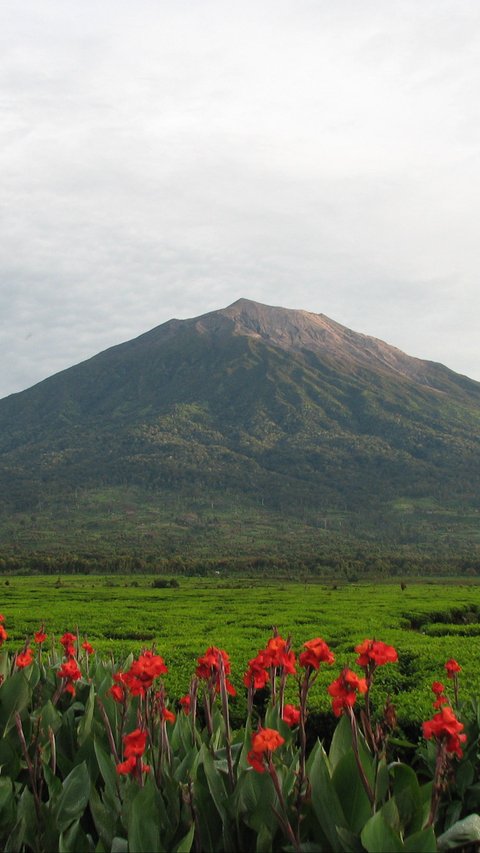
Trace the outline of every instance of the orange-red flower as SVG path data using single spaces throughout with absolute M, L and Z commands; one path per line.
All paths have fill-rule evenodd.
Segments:
M 124 736 L 123 735 L 124 749 L 124 754 L 126 758 L 133 756 L 142 756 L 145 751 L 146 745 L 147 735 L 146 731 L 138 728 L 132 732 Z
M 76 636 L 70 632 L 66 632 L 60 639 L 60 643 L 64 646 L 64 653 L 66 657 L 71 658 L 75 656 L 75 648 L 74 644 L 76 641 Z
M 347 668 L 345 668 L 337 679 L 329 685 L 328 690 L 329 694 L 333 697 L 332 706 L 335 715 L 340 716 L 343 710 L 347 710 L 354 705 L 357 697 L 357 693 L 365 693 L 367 690 L 367 683 L 365 678 L 360 678 L 354 672 Z
M 94 650 L 90 643 L 88 641 L 84 641 L 82 644 L 82 649 L 84 649 L 87 654 L 90 655 L 94 654 Z
M 167 722 L 173 724 L 175 721 L 176 717 L 175 713 L 174 713 L 167 708 L 164 707 L 162 710 L 162 718 Z
M 210 681 L 214 684 L 216 692 L 220 692 L 220 661 L 223 661 L 223 667 L 225 676 L 229 675 L 231 670 L 229 656 L 224 650 L 214 647 L 209 647 L 204 654 L 197 659 L 196 676 L 203 680 Z M 227 692 L 233 696 L 237 695 L 235 689 L 229 681 L 227 677 L 225 677 L 225 684 Z
M 167 668 L 162 657 L 153 653 L 152 651 L 147 650 L 141 654 L 137 660 L 133 662 L 129 670 L 123 674 L 122 682 L 127 685 L 129 690 L 132 695 L 145 695 L 146 691 L 151 687 L 155 678 L 168 672 Z
M 0 646 L 8 637 L 8 635 L 3 625 L 1 623 L 0 625 Z
M 16 666 L 19 668 L 24 668 L 32 664 L 34 657 L 34 653 L 31 648 L 27 648 L 24 652 L 17 655 L 16 660 Z
M 185 714 L 187 715 L 190 713 L 191 705 L 191 696 L 188 694 L 180 698 L 179 702 L 182 707 Z
M 244 685 L 248 688 L 252 687 L 256 690 L 264 688 L 270 677 L 267 668 L 270 665 L 264 651 L 260 651 L 255 658 L 251 659 L 248 664 L 248 668 L 244 675 L 243 680 Z
M 272 752 L 285 742 L 283 737 L 276 730 L 268 728 L 261 728 L 252 735 L 252 747 L 247 756 L 248 763 L 256 770 L 261 773 L 265 772 L 266 767 L 271 759 Z
M 119 763 L 116 767 L 116 771 L 118 775 L 125 774 L 123 775 L 132 774 L 136 771 L 138 762 L 136 756 L 131 756 L 123 762 Z M 140 764 L 140 772 L 150 773 L 150 765 L 144 764 L 142 761 Z
M 445 664 L 445 669 L 447 673 L 447 677 L 450 679 L 454 678 L 456 673 L 460 672 L 462 668 L 455 659 L 449 659 Z
M 279 635 L 273 637 L 268 641 L 266 649 L 261 653 L 264 657 L 267 666 L 283 669 L 284 674 L 296 674 L 295 662 L 295 655 L 293 651 L 289 649 L 289 643 Z
M 301 653 L 299 657 L 299 662 L 302 667 L 310 667 L 313 669 L 318 670 L 321 663 L 325 663 L 332 664 L 335 659 L 333 654 L 325 641 L 321 638 L 315 638 L 303 644 L 307 651 Z
M 462 723 L 456 717 L 451 707 L 442 707 L 442 708 L 432 719 L 423 723 L 423 734 L 426 739 L 430 739 L 434 738 L 439 742 L 444 742 L 448 753 L 457 755 L 460 759 L 463 754 L 460 744 L 466 741 L 466 734 L 461 733 L 464 727 Z
M 443 683 L 434 681 L 432 684 L 432 690 L 436 696 L 438 696 L 444 693 L 445 689 L 445 687 Z
M 75 694 L 74 682 L 81 678 L 81 672 L 75 659 L 72 657 L 62 664 L 57 673 L 58 677 L 66 679 L 67 682 L 64 688 L 65 690 L 73 695 Z
M 47 635 L 44 630 L 44 626 L 42 624 L 42 627 L 38 631 L 34 633 L 34 642 L 38 644 L 42 644 L 47 639 Z
M 289 726 L 295 726 L 299 724 L 300 720 L 300 710 L 290 704 L 286 704 L 283 711 L 282 720 Z
M 374 666 L 374 667 L 396 662 L 399 658 L 395 648 L 380 641 L 374 640 L 366 639 L 354 648 L 359 654 L 356 664 L 365 668 Z

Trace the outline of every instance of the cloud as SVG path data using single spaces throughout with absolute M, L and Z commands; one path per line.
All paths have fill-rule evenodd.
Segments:
M 480 308 L 477 282 L 479 201 L 476 189 L 479 161 L 479 7 L 466 0 L 416 3 L 299 2 L 161 2 L 106 0 L 103 4 L 21 0 L 0 7 L 1 173 L 0 318 L 2 370 L 0 397 L 173 317 L 186 317 L 224 306 L 243 295 L 260 301 L 326 313 L 347 326 L 381 337 L 413 354 L 443 362 L 480 380 L 476 321 Z

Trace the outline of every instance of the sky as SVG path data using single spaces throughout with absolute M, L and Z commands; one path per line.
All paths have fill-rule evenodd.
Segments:
M 322 313 L 356 331 L 376 336 L 414 356 L 441 362 L 480 381 L 480 236 L 480 4 L 471 0 L 241 0 L 4 0 L 0 5 L 0 398 L 13 393 L 170 319 L 191 317 L 226 306 L 240 298 Z

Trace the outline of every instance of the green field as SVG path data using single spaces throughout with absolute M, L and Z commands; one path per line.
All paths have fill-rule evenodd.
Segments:
M 232 663 L 232 679 L 239 693 L 231 711 L 243 714 L 245 705 L 242 677 L 248 661 L 267 641 L 275 624 L 282 636 L 292 635 L 295 650 L 300 650 L 302 642 L 321 635 L 335 651 L 336 665 L 324 669 L 312 694 L 312 710 L 327 711 L 330 703 L 324 687 L 337 675 L 341 666 L 355 661 L 354 645 L 366 637 L 375 637 L 397 647 L 400 662 L 378 671 L 376 701 L 379 706 L 389 692 L 394 697 L 402 723 L 419 722 L 431 711 L 431 681 L 444 679 L 443 663 L 454 656 L 463 667 L 462 680 L 464 695 L 480 690 L 480 587 L 473 584 L 410 583 L 403 591 L 398 584 L 349 584 L 336 588 L 322 584 L 227 578 L 180 578 L 178 588 L 152 589 L 152 576 L 91 576 L 42 577 L 3 577 L 0 611 L 5 615 L 9 649 L 21 648 L 25 637 L 45 622 L 48 632 L 57 635 L 77 627 L 101 653 L 112 652 L 117 660 L 154 643 L 170 669 L 164 681 L 172 699 L 186 692 L 196 659 L 211 644 L 228 650 Z M 295 685 L 292 679 L 290 696 L 294 698 Z

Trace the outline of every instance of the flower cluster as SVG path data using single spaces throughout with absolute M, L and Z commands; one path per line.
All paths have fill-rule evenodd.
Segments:
M 132 732 L 123 736 L 124 750 L 124 761 L 116 765 L 116 770 L 118 775 L 140 774 L 144 772 L 148 773 L 150 770 L 150 766 L 142 762 L 141 759 L 146 749 L 147 735 L 146 731 L 138 728 Z
M 462 733 L 464 727 L 462 723 L 458 720 L 453 711 L 449 706 L 444 706 L 432 719 L 423 723 L 423 734 L 426 739 L 436 739 L 438 743 L 445 745 L 446 752 L 461 758 L 463 753 L 460 745 L 466 741 L 466 734 Z
M 251 659 L 248 664 L 248 668 L 243 677 L 243 682 L 246 687 L 256 690 L 263 688 L 270 679 L 274 669 L 280 675 L 296 674 L 296 666 L 295 655 L 290 646 L 290 642 L 277 634 L 269 640 L 265 649 L 259 650 L 255 658 Z
M 284 738 L 276 730 L 269 728 L 261 728 L 252 735 L 252 740 L 251 749 L 248 753 L 247 758 L 248 763 L 259 773 L 263 773 L 270 765 L 273 752 L 285 742 Z
M 363 642 L 355 647 L 355 651 L 360 654 L 356 661 L 357 664 L 370 672 L 378 666 L 382 666 L 389 663 L 393 663 L 398 661 L 398 654 L 394 647 L 377 640 L 365 639 Z
M 133 696 L 145 696 L 147 692 L 152 686 L 155 679 L 160 676 L 169 672 L 162 657 L 149 650 L 146 650 L 139 655 L 138 659 L 133 661 L 129 669 L 125 672 L 116 672 L 113 677 L 115 684 L 110 688 L 109 693 L 117 702 L 122 703 L 126 700 L 126 689 Z
M 3 624 L 5 622 L 5 618 L 1 613 L 0 615 L 0 646 L 7 640 L 8 636 Z
M 212 646 L 208 648 L 204 654 L 197 659 L 196 676 L 200 679 L 208 682 L 214 687 L 216 692 L 220 693 L 220 681 L 222 664 L 225 676 L 229 675 L 231 671 L 229 656 L 224 650 Z M 232 696 L 236 695 L 235 689 L 226 677 L 225 684 L 227 692 Z
M 318 670 L 321 663 L 325 663 L 330 664 L 334 663 L 335 659 L 334 655 L 331 651 L 326 642 L 321 638 L 315 638 L 303 644 L 306 649 L 307 650 L 299 655 L 299 661 L 300 665 L 306 668 L 310 667 L 311 669 Z
M 364 694 L 367 690 L 367 683 L 365 678 L 361 678 L 354 672 L 348 668 L 344 668 L 339 677 L 329 685 L 328 690 L 329 694 L 333 697 L 332 706 L 335 716 L 340 716 L 344 710 L 348 710 L 352 708 L 355 703 L 358 693 Z

